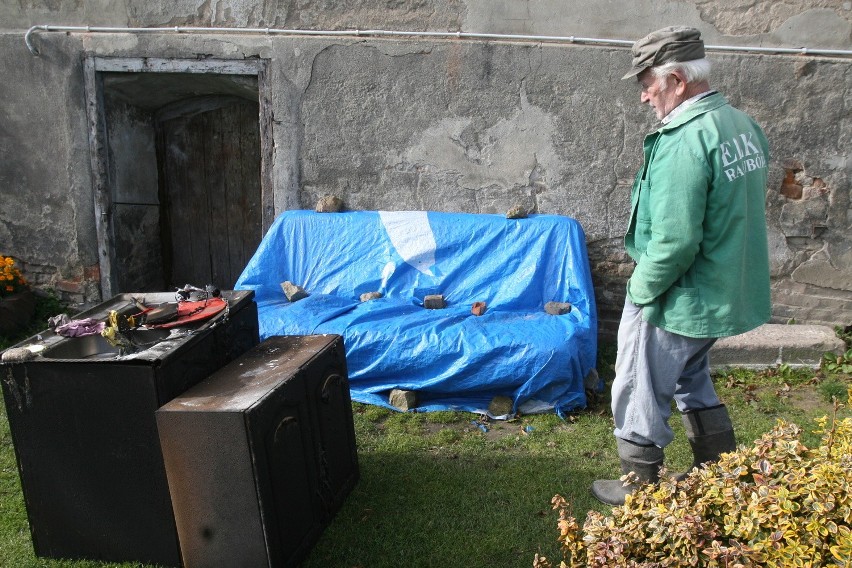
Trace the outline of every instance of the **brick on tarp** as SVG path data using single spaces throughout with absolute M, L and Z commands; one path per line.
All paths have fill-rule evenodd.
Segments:
M 428 295 L 424 297 L 423 304 L 426 309 L 442 309 L 446 307 L 446 303 L 442 294 L 434 294 L 432 295 Z
M 545 312 L 551 315 L 561 315 L 566 314 L 570 312 L 572 307 L 570 303 L 550 301 L 545 304 L 544 308 Z

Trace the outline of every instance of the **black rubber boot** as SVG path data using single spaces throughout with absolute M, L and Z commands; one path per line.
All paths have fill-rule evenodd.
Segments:
M 652 445 L 648 446 L 636 444 L 622 439 L 616 438 L 622 473 L 634 472 L 638 478 L 638 482 L 625 485 L 621 480 L 594 480 L 591 490 L 593 495 L 602 502 L 609 505 L 619 506 L 624 504 L 626 496 L 634 491 L 643 482 L 656 483 L 659 479 L 659 470 L 663 463 L 664 455 L 662 448 Z
M 699 467 L 703 464 L 718 461 L 721 454 L 736 450 L 736 444 L 733 427 L 725 404 L 714 407 L 690 411 L 683 414 L 682 418 L 688 440 L 692 449 L 694 458 L 692 468 Z M 687 477 L 688 472 L 675 476 L 679 481 Z

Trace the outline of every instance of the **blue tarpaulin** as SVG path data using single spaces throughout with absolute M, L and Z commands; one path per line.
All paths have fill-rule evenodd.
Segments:
M 352 397 L 356 401 L 387 406 L 390 389 L 416 390 L 421 410 L 454 409 L 485 413 L 491 400 L 498 395 L 513 398 L 516 412 L 568 411 L 586 405 L 584 380 L 595 365 L 597 326 L 595 304 L 584 234 L 578 222 L 565 216 L 535 215 L 520 220 L 499 215 L 426 212 L 374 212 L 317 213 L 310 211 L 287 211 L 277 218 L 236 283 L 236 288 L 256 291 L 261 339 L 275 335 L 334 334 L 343 335 Z M 311 296 L 289 303 L 280 286 L 285 280 L 302 286 Z M 569 314 L 547 315 L 543 306 L 550 301 L 571 303 Z M 442 293 L 448 307 L 442 309 L 424 309 L 424 296 Z M 485 302 L 487 309 L 481 317 L 470 312 L 473 302 Z M 383 298 L 362 302 L 359 298 L 365 292 L 382 292 Z

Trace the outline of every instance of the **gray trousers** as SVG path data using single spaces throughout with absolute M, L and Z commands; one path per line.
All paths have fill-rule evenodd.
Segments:
M 668 423 L 673 399 L 681 412 L 718 406 L 720 402 L 710 377 L 708 352 L 717 339 L 686 337 L 657 328 L 642 319 L 642 310 L 627 299 L 625 303 L 618 333 L 618 350 L 615 368 L 615 377 L 612 387 L 612 408 L 615 424 L 614 436 L 639 444 L 665 447 L 674 439 L 674 433 Z

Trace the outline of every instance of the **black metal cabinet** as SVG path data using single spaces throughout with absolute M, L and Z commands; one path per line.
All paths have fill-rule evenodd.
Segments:
M 38 556 L 152 563 L 168 566 L 180 566 L 178 541 L 155 419 L 156 409 L 258 343 L 257 308 L 251 292 L 224 292 L 229 305 L 228 311 L 205 323 L 145 351 L 127 357 L 63 359 L 40 356 L 24 362 L 2 364 L 0 376 L 35 552 Z M 109 311 L 129 304 L 135 295 L 120 295 L 77 317 L 104 317 Z M 67 340 L 47 333 L 18 345 L 39 344 L 56 345 Z M 145 294 L 150 302 L 162 295 Z M 174 299 L 174 294 L 162 294 L 163 300 Z
M 306 556 L 358 480 L 359 472 L 343 342 L 339 335 L 271 337 L 158 410 L 156 415 L 184 564 L 191 568 L 210 566 L 294 566 Z

